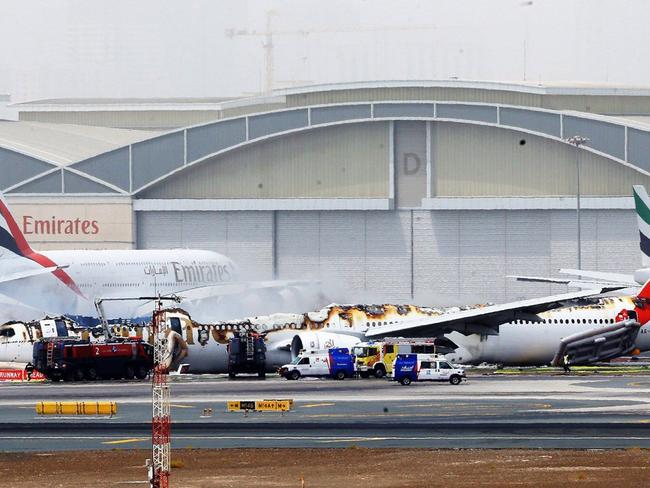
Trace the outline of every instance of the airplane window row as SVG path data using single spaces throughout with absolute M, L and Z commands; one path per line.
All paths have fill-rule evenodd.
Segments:
M 136 287 L 141 286 L 141 283 L 106 283 L 101 286 L 106 287 L 112 287 L 110 288 L 119 287 Z
M 538 323 L 547 324 L 613 324 L 616 321 L 612 318 L 604 319 L 544 319 L 540 321 L 534 322 L 535 321 L 516 320 L 512 323 L 519 325 L 532 324 Z
M 114 264 L 117 266 L 134 266 L 132 265 L 139 266 L 165 266 L 169 265 L 169 262 L 118 262 Z M 196 265 L 200 266 L 202 265 L 206 266 L 210 266 L 215 263 L 206 262 L 202 262 L 196 261 L 198 262 L 192 262 L 192 265 Z
M 367 324 L 371 327 L 379 326 L 383 326 L 392 324 L 397 323 L 392 321 L 387 321 L 381 322 L 383 321 L 376 321 L 378 322 L 372 321 L 374 322 L 370 322 Z

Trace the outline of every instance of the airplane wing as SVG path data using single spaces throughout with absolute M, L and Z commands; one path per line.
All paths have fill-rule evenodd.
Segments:
M 560 284 L 564 284 L 571 287 L 584 289 L 588 289 L 601 286 L 612 286 L 625 285 L 625 287 L 640 287 L 639 283 L 635 280 L 633 275 L 629 275 L 616 273 L 590 271 L 571 269 L 560 269 L 559 273 L 565 274 L 579 277 L 577 278 L 558 278 L 531 276 L 511 275 L 506 277 L 512 278 L 518 281 Z
M 443 314 L 436 316 L 418 318 L 408 322 L 378 326 L 367 329 L 366 336 L 374 338 L 387 337 L 430 337 L 455 331 L 468 335 L 474 333 L 479 334 L 496 335 L 500 324 L 511 322 L 515 320 L 526 320 L 533 321 L 538 320 L 537 314 L 542 312 L 561 307 L 570 301 L 594 296 L 624 288 L 624 286 L 604 287 L 514 302 L 498 305 L 493 305 Z
M 588 278 L 604 282 L 617 283 L 626 284 L 630 286 L 639 286 L 640 284 L 635 280 L 633 275 L 606 272 L 590 271 L 563 268 L 559 270 L 559 273 L 564 274 L 579 276 L 582 278 Z
M 637 283 L 632 284 L 617 281 L 613 282 L 609 281 L 587 280 L 572 278 L 558 278 L 518 275 L 508 275 L 507 278 L 511 278 L 521 282 L 531 282 L 557 284 L 563 284 L 573 288 L 586 289 L 593 289 L 594 287 L 605 286 L 612 286 L 616 287 L 620 285 L 624 285 L 627 287 L 639 287 Z

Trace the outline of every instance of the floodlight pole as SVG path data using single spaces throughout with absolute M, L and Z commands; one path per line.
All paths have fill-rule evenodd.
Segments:
M 581 197 L 580 178 L 580 147 L 590 141 L 590 139 L 579 135 L 575 135 L 565 140 L 570 144 L 574 145 L 576 149 L 575 153 L 576 155 L 576 206 L 577 228 L 577 269 L 582 269 L 581 264 L 581 223 L 580 212 L 581 208 L 580 201 Z

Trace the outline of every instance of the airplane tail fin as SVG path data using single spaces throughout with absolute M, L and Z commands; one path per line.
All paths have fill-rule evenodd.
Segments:
M 12 281 L 49 273 L 53 275 L 78 295 L 83 297 L 82 293 L 76 284 L 72 279 L 64 270 L 67 266 L 61 266 L 48 257 L 35 251 L 29 246 L 19 226 L 11 213 L 7 204 L 2 195 L 0 193 L 0 260 L 18 256 L 29 260 L 40 265 L 41 269 L 19 269 L 12 273 L 0 276 L 0 283 Z M 6 250 L 10 251 L 14 255 L 4 252 Z
M 29 259 L 35 253 L 29 245 L 26 240 L 16 221 L 10 211 L 4 198 L 0 193 L 0 248 L 8 250 L 15 254 Z
M 640 247 L 642 254 L 642 263 L 644 267 L 650 266 L 650 198 L 643 185 L 634 185 L 633 188 L 636 211 L 640 237 Z
M 643 286 L 637 295 L 637 298 L 642 299 L 650 300 L 650 280 L 648 280 Z

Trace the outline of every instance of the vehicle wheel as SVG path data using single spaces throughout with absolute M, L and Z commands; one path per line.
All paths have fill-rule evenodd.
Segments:
M 288 378 L 292 380 L 297 380 L 301 377 L 301 373 L 297 370 L 293 370 L 289 375 Z
M 74 381 L 75 379 L 75 371 L 73 370 L 67 370 L 63 375 L 63 381 L 68 382 Z
M 403 377 L 400 381 L 401 384 L 405 386 L 407 386 L 411 384 L 411 378 L 409 377 Z
M 258 378 L 263 379 L 267 378 L 266 377 L 266 373 L 265 371 L 262 371 L 258 372 Z
M 84 371 L 81 369 L 75 369 L 74 374 L 74 380 L 77 381 L 83 381 L 84 379 Z
M 94 367 L 90 367 L 85 370 L 85 376 L 87 380 L 93 381 L 98 379 L 98 375 L 97 371 Z
M 380 366 L 381 367 L 377 367 L 374 371 L 374 375 L 375 377 L 380 379 L 384 377 L 386 373 L 384 368 Z
M 135 373 L 136 377 L 141 380 L 145 379 L 147 375 L 149 372 L 148 368 L 142 365 L 141 365 L 136 368 Z
M 461 377 L 457 375 L 452 375 L 449 380 L 452 385 L 457 385 L 461 383 Z
M 346 376 L 345 372 L 341 370 L 340 370 L 336 372 L 335 377 L 338 380 L 344 380 Z
M 236 379 L 236 374 L 232 372 L 230 372 L 228 373 L 229 379 Z
M 130 380 L 134 378 L 135 374 L 135 370 L 133 366 L 131 365 L 127 365 L 124 370 L 124 377 L 125 379 Z
M 364 372 L 359 372 L 359 376 L 362 378 L 366 379 L 369 378 L 370 375 L 368 371 L 362 371 Z
M 52 375 L 49 379 L 53 382 L 59 382 L 61 380 L 61 376 L 57 375 Z

